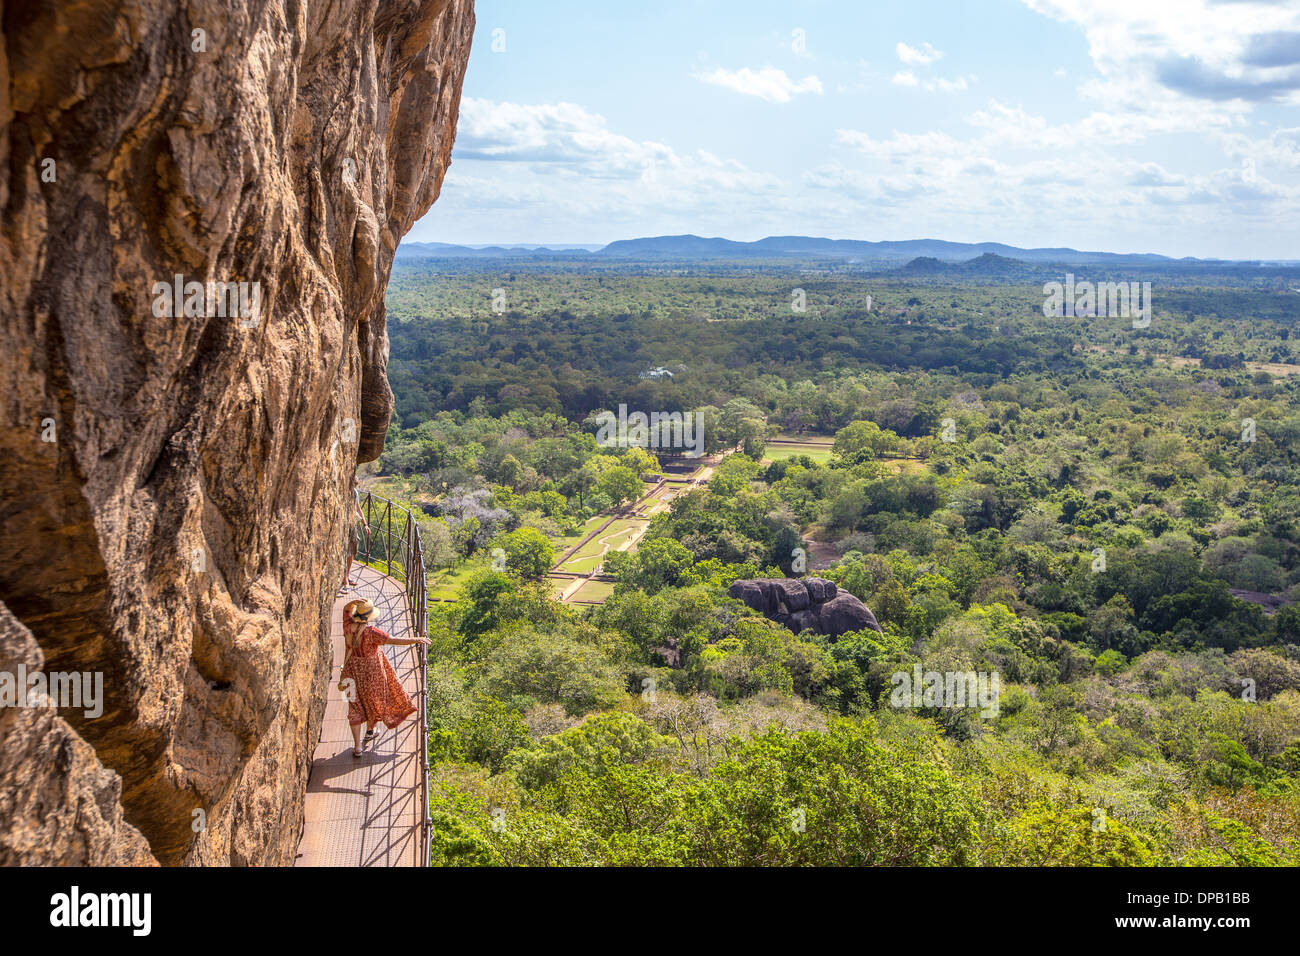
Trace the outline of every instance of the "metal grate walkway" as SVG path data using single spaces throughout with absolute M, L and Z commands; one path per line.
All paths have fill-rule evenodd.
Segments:
M 420 647 L 387 645 L 384 649 L 404 687 L 420 710 L 393 730 L 383 729 L 382 737 L 359 758 L 352 757 L 352 738 L 347 719 L 347 705 L 337 688 L 343 657 L 342 608 L 347 601 L 360 597 L 368 598 L 379 608 L 374 623 L 396 638 L 413 635 L 403 583 L 365 565 L 354 566 L 358 587 L 335 601 L 331 628 L 334 658 L 320 742 L 316 748 L 306 794 L 304 827 L 295 862 L 296 866 L 422 866 L 423 781 L 421 714 L 423 706 Z

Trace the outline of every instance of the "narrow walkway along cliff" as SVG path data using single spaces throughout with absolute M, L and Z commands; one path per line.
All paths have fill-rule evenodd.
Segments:
M 103 708 L 0 710 L 0 863 L 287 864 L 295 857 L 312 748 L 319 735 L 330 668 L 329 612 L 342 577 L 355 464 L 378 456 L 391 411 L 383 298 L 396 242 L 436 199 L 448 164 L 474 20 L 471 0 L 375 0 L 330 4 L 283 1 L 0 2 L 0 381 L 5 425 L 0 437 L 0 670 L 102 675 Z

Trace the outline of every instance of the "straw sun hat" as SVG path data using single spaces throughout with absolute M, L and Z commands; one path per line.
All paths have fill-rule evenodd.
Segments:
M 350 617 L 355 621 L 368 622 L 376 615 L 377 609 L 373 603 L 367 599 L 361 599 L 351 603 Z

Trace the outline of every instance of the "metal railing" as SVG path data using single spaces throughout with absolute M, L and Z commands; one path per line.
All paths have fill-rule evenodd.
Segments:
M 367 491 L 360 491 L 359 502 L 364 522 L 363 533 L 358 542 L 357 559 L 377 569 L 382 566 L 387 575 L 403 582 L 410 625 L 414 637 L 427 637 L 428 596 L 422 545 L 418 525 L 410 510 L 386 498 Z M 431 820 L 429 802 L 427 655 L 425 645 L 414 645 L 410 648 L 418 657 L 419 737 L 420 742 L 421 800 L 420 852 L 421 866 L 429 863 Z

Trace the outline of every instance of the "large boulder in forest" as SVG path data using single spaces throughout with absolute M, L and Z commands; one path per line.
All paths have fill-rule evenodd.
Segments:
M 855 596 L 845 591 L 839 591 L 834 598 L 820 605 L 817 613 L 821 633 L 833 636 L 855 631 L 871 629 L 881 633 L 881 629 L 871 610 Z
M 729 595 L 797 633 L 808 630 L 834 638 L 849 632 L 870 629 L 880 632 L 881 628 L 870 609 L 852 594 L 839 590 L 833 582 L 820 578 L 811 577 L 799 579 L 743 579 L 733 582 L 729 589 Z

